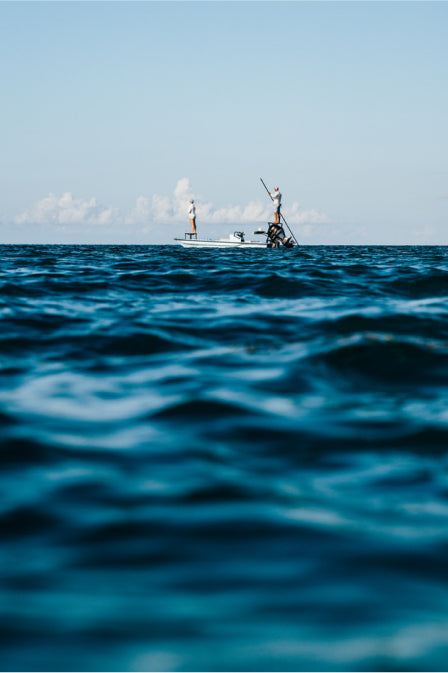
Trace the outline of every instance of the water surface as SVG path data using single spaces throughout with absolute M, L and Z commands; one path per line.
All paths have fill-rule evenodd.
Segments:
M 448 247 L 313 247 L 290 250 L 186 250 L 172 246 L 0 246 L 0 366 L 1 620 L 0 659 L 3 670 L 292 671 L 445 670 L 448 654 L 448 477 Z

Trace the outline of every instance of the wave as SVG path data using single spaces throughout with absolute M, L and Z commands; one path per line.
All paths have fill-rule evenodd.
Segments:
M 446 546 L 448 425 L 447 248 L 303 247 L 284 255 L 269 251 L 194 251 L 168 246 L 3 246 L 0 274 L 0 427 L 2 570 L 5 587 L 0 613 L 5 627 L 0 647 L 7 670 L 248 670 L 439 670 L 445 665 L 446 579 L 442 560 Z

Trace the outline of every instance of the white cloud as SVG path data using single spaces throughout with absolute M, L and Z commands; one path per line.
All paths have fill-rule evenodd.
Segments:
M 181 178 L 176 185 L 172 198 L 156 195 L 152 199 L 152 216 L 155 221 L 175 224 L 187 221 L 189 200 L 195 199 L 198 220 L 205 223 L 216 224 L 255 224 L 271 220 L 273 216 L 272 206 L 268 203 L 253 201 L 244 206 L 238 205 L 231 205 L 216 208 L 212 202 L 204 201 L 201 197 L 194 194 L 188 178 Z M 299 203 L 295 202 L 285 210 L 285 216 L 289 224 L 322 224 L 330 221 L 327 215 L 316 210 L 302 210 Z
M 148 198 L 144 196 L 139 196 L 136 201 L 135 207 L 125 219 L 125 223 L 131 225 L 136 224 L 140 224 L 145 225 L 149 223 L 151 212 L 150 202 Z
M 301 225 L 327 224 L 331 221 L 326 214 L 315 209 L 307 210 L 301 210 L 301 206 L 298 202 L 294 202 L 291 207 L 287 211 L 287 221 L 292 224 Z
M 178 182 L 174 191 L 174 198 L 177 204 L 185 201 L 189 202 L 194 196 L 191 188 L 189 178 L 181 178 Z
M 76 198 L 68 191 L 60 197 L 50 194 L 25 210 L 14 219 L 16 223 L 22 225 L 37 225 L 57 231 L 71 230 L 73 234 L 80 225 L 86 233 L 90 230 L 92 234 L 100 228 L 107 228 L 110 234 L 123 232 L 123 224 L 128 226 L 127 234 L 137 236 L 153 231 L 153 237 L 167 236 L 166 228 L 156 226 L 161 224 L 175 227 L 183 224 L 188 226 L 188 207 L 191 199 L 195 200 L 199 225 L 214 225 L 228 224 L 235 225 L 259 225 L 272 220 L 273 215 L 272 204 L 268 201 L 252 201 L 245 205 L 229 205 L 217 207 L 211 202 L 194 193 L 188 178 L 180 178 L 170 196 L 155 194 L 151 197 L 140 195 L 136 200 L 134 207 L 127 212 L 122 212 L 117 208 L 100 204 L 94 196 L 88 199 Z M 306 235 L 311 237 L 316 225 L 329 222 L 327 215 L 316 210 L 305 210 L 295 201 L 291 206 L 285 207 L 285 216 L 290 225 L 306 227 Z
M 157 222 L 170 223 L 175 223 L 184 222 L 188 217 L 188 208 L 190 200 L 196 198 L 191 188 L 189 178 L 181 178 L 177 183 L 172 198 L 155 194 L 152 198 L 152 204 L 151 211 L 152 219 Z
M 106 225 L 110 224 L 116 221 L 119 215 L 119 211 L 115 208 L 105 207 L 97 203 L 96 199 L 93 197 L 88 200 L 75 199 L 69 191 L 59 198 L 53 194 L 44 198 L 20 214 L 16 219 L 17 224 L 26 224 L 31 223 L 47 225 L 52 224 L 64 227 L 73 224 Z

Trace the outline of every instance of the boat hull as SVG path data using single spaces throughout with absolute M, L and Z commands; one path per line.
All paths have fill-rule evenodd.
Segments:
M 185 248 L 267 248 L 266 242 L 233 240 L 224 239 L 218 240 L 196 239 L 192 240 L 176 238 L 175 241 Z

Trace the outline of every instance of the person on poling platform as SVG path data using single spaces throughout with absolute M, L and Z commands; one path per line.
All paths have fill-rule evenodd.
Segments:
M 298 244 L 294 236 L 281 213 L 281 204 L 282 196 L 277 186 L 273 195 L 271 194 L 262 178 L 259 178 L 274 204 L 274 222 L 268 222 L 269 226 L 267 234 L 268 238 L 268 247 L 278 247 L 282 245 L 289 248 L 293 247 L 295 242 L 298 246 Z M 281 218 L 291 234 L 287 237 L 281 223 Z
M 281 200 L 282 196 L 280 192 L 278 187 L 276 187 L 273 195 L 269 192 L 268 192 L 272 199 L 273 199 L 274 205 L 274 224 L 280 224 L 281 215 L 280 211 L 281 207 Z
M 194 200 L 191 200 L 189 206 L 189 210 L 188 210 L 190 222 L 192 228 L 191 233 L 192 235 L 197 233 L 196 230 L 196 209 L 194 204 Z

